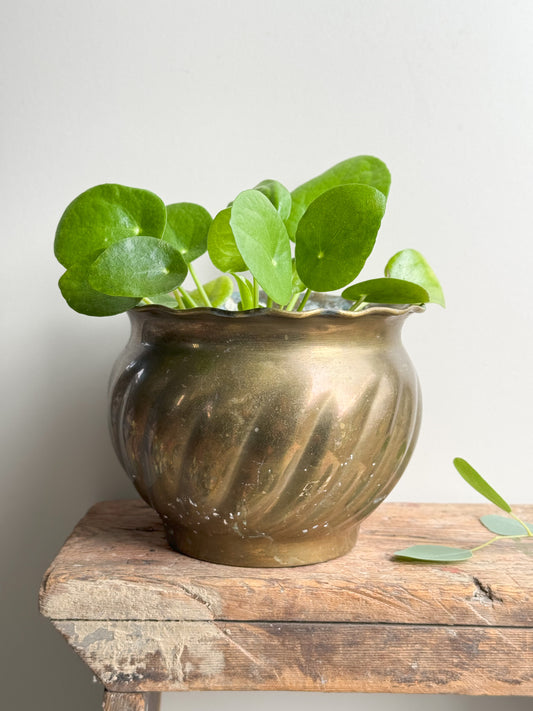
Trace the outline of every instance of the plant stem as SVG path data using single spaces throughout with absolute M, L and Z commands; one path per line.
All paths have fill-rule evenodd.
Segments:
M 352 305 L 348 310 L 353 312 L 355 311 L 363 304 L 365 299 L 367 295 L 365 294 L 364 294 L 355 302 Z
M 187 291 L 180 286 L 178 289 L 179 292 L 183 298 L 185 305 L 186 303 L 188 308 L 194 308 L 198 307 L 198 305 Z
M 177 302 L 179 308 L 183 310 L 186 308 L 184 304 L 183 300 L 178 290 L 177 289 L 172 292 Z
M 273 301 L 271 297 L 267 297 L 267 308 L 272 308 L 273 306 Z
M 287 305 L 286 308 L 287 311 L 292 311 L 300 295 L 300 293 L 295 293 L 292 298 Z
M 509 515 L 517 521 L 524 527 L 527 532 L 527 536 L 531 537 L 532 535 L 533 537 L 533 533 L 527 524 L 524 522 L 516 515 L 511 511 L 510 513 L 509 511 Z
M 192 263 L 189 263 L 188 266 L 189 271 L 196 285 L 204 303 L 208 307 L 212 307 L 212 305 L 203 286 L 199 280 L 194 269 L 193 268 Z
M 532 534 L 518 534 L 514 535 L 499 535 L 494 537 L 488 541 L 478 546 L 470 549 L 472 553 L 473 552 L 481 549 L 492 544 L 493 543 L 499 540 L 506 539 L 511 539 L 524 538 Z
M 303 311 L 304 307 L 306 304 L 311 294 L 311 289 L 309 288 L 308 287 L 297 309 L 298 313 L 299 312 Z
M 150 305 L 154 303 L 154 302 L 149 299 L 150 298 L 144 297 L 141 299 L 145 304 Z
M 259 308 L 260 304 L 259 303 L 259 284 L 255 277 L 253 277 L 253 294 L 254 308 Z

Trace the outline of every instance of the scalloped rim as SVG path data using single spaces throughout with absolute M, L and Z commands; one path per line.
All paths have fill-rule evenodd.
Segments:
M 198 307 L 187 309 L 174 309 L 160 304 L 150 304 L 135 307 L 129 311 L 138 312 L 160 312 L 175 315 L 179 317 L 190 317 L 195 314 L 202 315 L 209 314 L 225 318 L 245 318 L 253 316 L 273 316 L 299 320 L 305 318 L 319 316 L 336 316 L 348 318 L 360 318 L 370 314 L 393 315 L 397 316 L 415 313 L 423 313 L 426 305 L 412 304 L 395 307 L 391 305 L 373 305 L 356 312 L 342 309 L 324 308 L 319 308 L 300 312 L 296 311 L 285 311 L 264 307 L 242 311 L 232 311 L 224 309 L 205 307 Z

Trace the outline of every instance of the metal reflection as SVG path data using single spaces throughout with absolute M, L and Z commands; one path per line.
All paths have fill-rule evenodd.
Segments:
M 420 396 L 416 373 L 401 343 L 400 333 L 405 317 L 421 308 L 374 307 L 359 313 L 325 310 L 290 314 L 266 309 L 238 313 L 209 309 L 174 311 L 157 305 L 131 310 L 132 336 L 113 371 L 110 390 L 110 422 L 114 445 L 123 465 L 142 496 L 161 515 L 168 540 L 175 549 L 198 558 L 234 565 L 259 566 L 291 566 L 318 562 L 344 554 L 355 542 L 360 521 L 388 494 L 403 472 L 414 446 L 420 423 Z

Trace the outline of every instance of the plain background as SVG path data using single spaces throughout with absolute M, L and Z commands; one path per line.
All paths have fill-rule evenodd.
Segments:
M 379 276 L 388 257 L 405 246 L 420 249 L 437 270 L 447 294 L 447 310 L 434 306 L 407 322 L 403 337 L 423 383 L 425 413 L 418 448 L 392 499 L 430 501 L 480 501 L 452 469 L 453 456 L 467 457 L 511 502 L 533 502 L 531 459 L 533 327 L 531 303 L 533 155 L 533 3 L 529 0 L 232 0 L 84 0 L 6 0 L 0 25 L 2 253 L 2 494 L 1 498 L 2 606 L 3 700 L 6 708 L 87 711 L 99 708 L 101 688 L 37 611 L 37 591 L 42 574 L 76 521 L 97 500 L 135 495 L 112 452 L 106 426 L 106 386 L 111 364 L 128 339 L 128 317 L 94 319 L 74 314 L 62 300 L 56 285 L 62 269 L 53 259 L 52 242 L 56 224 L 67 203 L 87 187 L 109 181 L 150 188 L 168 202 L 197 200 L 214 213 L 239 192 L 270 176 L 292 188 L 342 159 L 359 154 L 377 154 L 391 167 L 393 185 L 377 248 L 363 276 Z M 339 695 L 326 698 L 330 708 L 393 709 L 482 710 L 531 708 L 527 699 Z M 223 709 L 282 707 L 319 708 L 326 702 L 321 694 L 210 694 L 165 695 L 162 708 L 204 711 L 214 704 Z

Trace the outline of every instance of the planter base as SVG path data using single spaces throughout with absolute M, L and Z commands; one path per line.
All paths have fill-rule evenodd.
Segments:
M 324 562 L 346 554 L 355 544 L 359 529 L 359 523 L 354 526 L 341 528 L 327 533 L 321 532 L 321 537 L 310 535 L 307 539 L 303 533 L 302 538 L 297 540 L 276 541 L 267 536 L 245 537 L 212 535 L 200 532 L 194 533 L 190 530 L 164 524 L 167 540 L 174 550 L 194 558 L 220 564 L 247 567 L 294 567 Z

